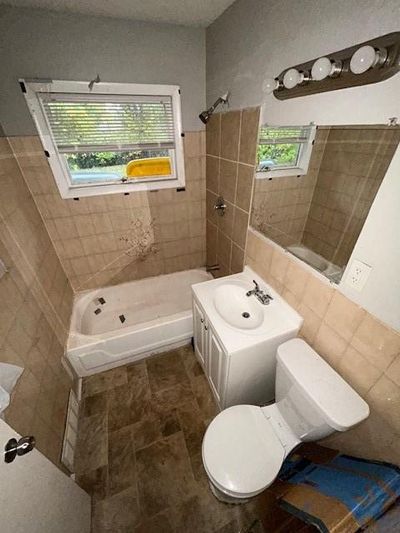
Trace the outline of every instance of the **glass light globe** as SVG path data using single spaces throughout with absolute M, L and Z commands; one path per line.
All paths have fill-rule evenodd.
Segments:
M 379 58 L 379 53 L 375 49 L 375 48 L 369 45 L 367 45 L 358 49 L 353 55 L 350 62 L 350 70 L 355 74 L 360 74 L 365 72 L 376 64 Z
M 279 83 L 276 79 L 272 78 L 266 78 L 263 83 L 262 88 L 263 92 L 267 94 L 272 94 L 274 90 L 278 88 Z
M 293 69 L 290 69 L 284 74 L 283 81 L 285 88 L 290 89 L 294 88 L 294 87 L 302 82 L 304 78 L 304 74 L 299 72 L 297 69 L 291 68 Z
M 312 67 L 311 74 L 313 80 L 321 81 L 329 76 L 335 68 L 330 59 L 326 57 L 321 57 L 315 61 Z

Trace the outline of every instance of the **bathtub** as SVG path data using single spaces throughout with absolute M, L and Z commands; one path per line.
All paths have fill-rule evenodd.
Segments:
M 78 376 L 83 377 L 118 366 L 136 361 L 152 354 L 181 346 L 190 342 L 193 332 L 191 285 L 211 279 L 211 275 L 201 268 L 129 282 L 115 286 L 88 291 L 81 294 L 74 300 L 69 337 L 67 342 L 66 355 Z
M 337 283 L 340 281 L 341 276 L 343 272 L 343 269 L 336 265 L 330 262 L 320 255 L 301 244 L 297 245 L 288 246 L 287 250 L 300 259 L 319 271 L 331 280 Z

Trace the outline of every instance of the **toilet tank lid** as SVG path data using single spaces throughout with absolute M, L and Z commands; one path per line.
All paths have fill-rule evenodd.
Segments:
M 302 339 L 292 339 L 279 346 L 277 352 L 278 361 L 291 376 L 294 381 L 302 388 L 304 392 L 330 426 L 339 431 L 345 431 L 368 417 L 369 413 L 369 406 L 349 384 Z

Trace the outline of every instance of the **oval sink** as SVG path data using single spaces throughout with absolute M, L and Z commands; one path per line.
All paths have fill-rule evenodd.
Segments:
M 247 297 L 246 292 L 252 287 L 246 288 L 243 284 L 225 283 L 216 288 L 214 296 L 214 304 L 218 313 L 227 323 L 236 328 L 243 329 L 254 329 L 259 327 L 263 322 L 264 318 L 264 314 L 262 309 L 254 296 Z

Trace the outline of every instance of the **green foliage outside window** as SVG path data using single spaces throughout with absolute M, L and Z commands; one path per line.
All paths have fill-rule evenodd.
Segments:
M 257 162 L 258 164 L 263 161 L 273 161 L 274 164 L 270 167 L 285 166 L 293 166 L 297 164 L 297 160 L 300 144 L 295 143 L 293 144 L 259 144 L 257 151 Z

